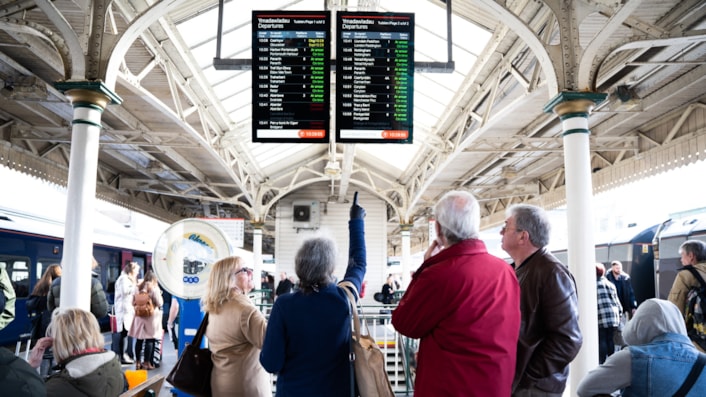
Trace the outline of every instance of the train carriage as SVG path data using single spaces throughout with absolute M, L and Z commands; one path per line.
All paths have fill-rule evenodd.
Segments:
M 638 304 L 647 299 L 655 297 L 655 276 L 653 266 L 653 238 L 659 225 L 655 225 L 645 228 L 634 224 L 608 235 L 599 236 L 595 248 L 595 260 L 606 265 L 607 270 L 610 270 L 610 263 L 616 259 L 623 264 L 623 271 L 629 274 L 635 295 Z M 568 249 L 564 248 L 551 251 L 563 263 L 568 264 Z
M 670 290 L 675 279 L 678 269 L 682 267 L 679 249 L 680 245 L 686 241 L 692 239 L 706 241 L 706 214 L 700 214 L 686 214 L 667 220 L 660 225 L 659 230 L 654 240 L 655 250 L 654 262 L 655 282 L 655 289 L 660 299 L 667 299 Z
M 24 214 L 0 207 L 0 265 L 6 269 L 16 293 L 15 320 L 0 332 L 0 345 L 14 344 L 22 334 L 29 333 L 31 327 L 26 308 L 26 300 L 47 267 L 52 264 L 61 263 L 63 251 L 63 241 L 64 225 L 62 221 Z M 149 268 L 151 264 L 151 248 L 121 225 L 97 213 L 94 235 L 93 255 L 99 264 L 98 272 L 109 302 L 113 301 L 114 284 L 120 272 L 122 265 L 130 261 L 136 261 L 141 265 L 141 269 Z M 99 320 L 103 328 L 107 327 L 108 321 L 107 317 Z

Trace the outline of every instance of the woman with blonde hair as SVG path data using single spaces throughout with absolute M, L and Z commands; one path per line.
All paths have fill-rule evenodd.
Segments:
M 248 292 L 253 289 L 253 270 L 244 266 L 243 258 L 232 256 L 220 260 L 213 264 L 205 294 L 201 300 L 201 306 L 208 316 L 208 325 L 206 333 L 212 354 L 213 366 L 211 377 L 211 389 L 214 396 L 222 395 L 251 397 L 255 396 L 272 397 L 270 376 L 259 363 L 259 356 L 265 336 L 266 320 L 264 316 L 248 297 Z
M 52 347 L 55 359 L 58 364 L 60 371 L 47 379 L 46 384 L 47 396 L 70 396 L 81 395 L 95 397 L 116 396 L 127 390 L 127 383 L 122 371 L 118 356 L 112 351 L 105 351 L 104 346 L 105 342 L 97 321 L 94 315 L 87 311 L 76 308 L 56 309 L 47 331 L 48 336 L 40 339 L 31 353 L 28 361 L 33 367 L 37 367 L 46 348 Z

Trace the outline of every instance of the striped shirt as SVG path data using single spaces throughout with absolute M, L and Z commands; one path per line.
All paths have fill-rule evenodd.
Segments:
M 597 297 L 598 319 L 598 326 L 602 328 L 611 328 L 618 327 L 620 320 L 620 313 L 622 313 L 622 307 L 619 300 L 615 286 L 604 277 L 602 277 L 597 280 Z

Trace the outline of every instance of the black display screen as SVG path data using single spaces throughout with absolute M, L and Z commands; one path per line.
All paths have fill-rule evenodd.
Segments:
M 414 61 L 414 14 L 399 13 L 337 12 L 336 84 L 336 141 L 343 143 L 413 143 L 413 83 Z
M 329 143 L 330 119 L 330 12 L 253 11 L 252 18 L 253 35 L 252 74 L 252 105 L 253 111 L 252 142 L 317 143 Z

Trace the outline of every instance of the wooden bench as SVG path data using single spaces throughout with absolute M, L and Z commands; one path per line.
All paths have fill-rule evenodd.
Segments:
M 119 397 L 144 397 L 147 391 L 150 390 L 154 391 L 154 396 L 159 396 L 165 377 L 164 375 L 156 375 L 149 378 L 135 387 L 119 395 Z

